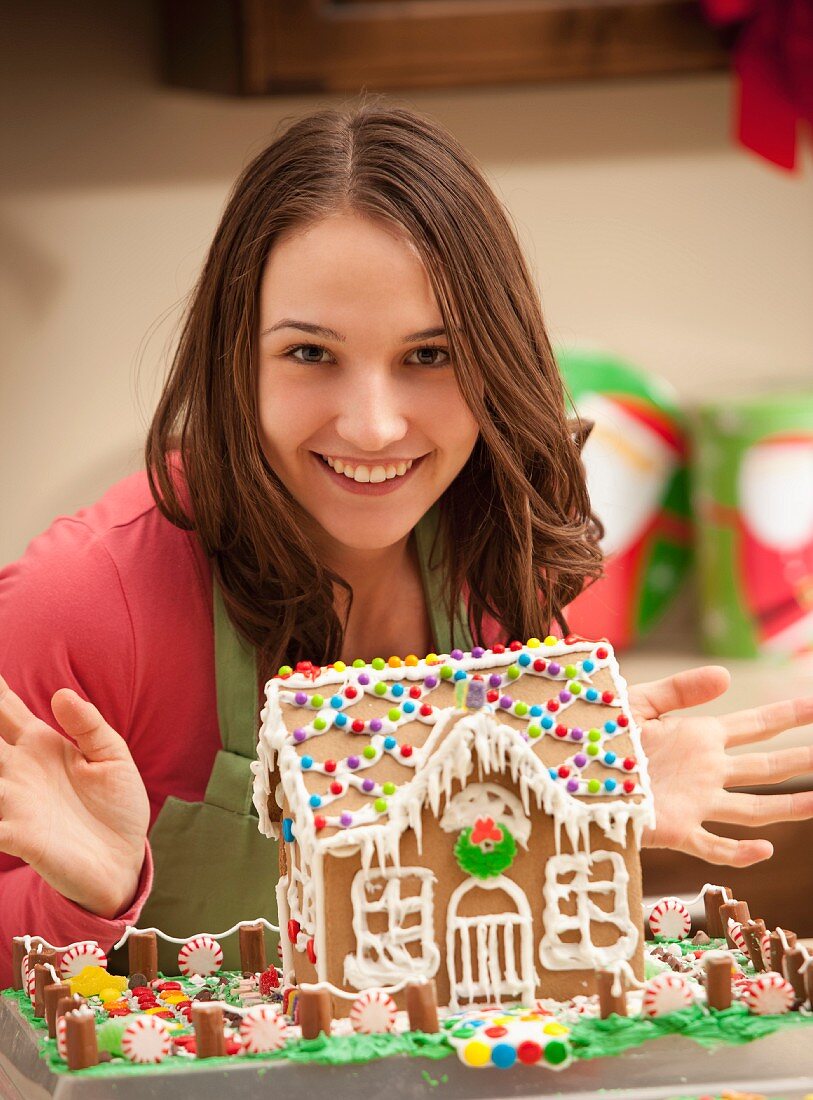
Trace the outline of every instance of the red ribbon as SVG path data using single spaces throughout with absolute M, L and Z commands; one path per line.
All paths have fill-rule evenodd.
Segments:
M 499 842 L 502 838 L 502 834 L 491 817 L 479 818 L 475 821 L 470 839 L 473 844 L 479 845 L 489 840 Z

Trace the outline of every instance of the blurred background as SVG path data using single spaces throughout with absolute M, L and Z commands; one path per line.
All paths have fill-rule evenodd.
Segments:
M 586 0 L 441 0 L 284 3 L 278 0 L 143 3 L 35 0 L 6 10 L 0 78 L 4 168 L 0 182 L 0 469 L 2 473 L 1 563 L 13 560 L 56 515 L 73 512 L 141 465 L 143 440 L 184 309 L 235 176 L 288 120 L 326 104 L 351 101 L 362 88 L 385 92 L 442 122 L 474 154 L 509 211 L 540 288 L 544 314 L 576 406 L 598 424 L 584 452 L 596 508 L 607 522 L 612 574 L 574 610 L 573 629 L 617 640 L 627 680 L 639 683 L 712 658 L 732 669 L 732 689 L 711 711 L 729 710 L 813 691 L 813 171 L 809 139 L 813 94 L 797 68 L 800 42 L 776 41 L 761 56 L 758 16 L 770 17 L 771 0 L 758 0 L 752 24 L 724 25 L 714 0 Z M 799 898 L 810 893 L 772 874 L 765 868 L 729 876 L 735 890 L 761 891 L 750 910 L 803 931 Z M 648 887 L 653 894 L 694 892 L 714 871 L 650 852 Z M 811 835 L 806 823 L 765 830 L 786 853 Z M 781 735 L 786 745 L 810 740 L 811 729 Z

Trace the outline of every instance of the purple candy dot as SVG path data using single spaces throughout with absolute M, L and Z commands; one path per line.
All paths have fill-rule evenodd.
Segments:
M 502 678 L 500 674 L 493 674 L 489 676 L 489 686 L 493 688 L 499 688 L 502 682 Z
M 499 703 L 500 707 L 506 709 L 510 709 L 513 704 L 513 699 L 506 695 L 500 697 Z
M 571 732 L 571 739 L 574 741 L 581 741 L 583 737 L 583 730 L 577 727 L 573 727 L 570 732 Z
M 484 655 L 485 651 L 482 647 L 474 646 L 471 652 L 473 658 L 479 659 Z
M 375 782 L 371 779 L 365 779 L 363 782 L 362 787 L 365 792 L 371 792 L 375 787 Z
M 530 738 L 528 733 L 524 731 L 521 731 L 521 736 L 524 741 L 529 742 Z
M 587 762 L 587 758 L 585 754 L 579 753 L 574 756 L 573 762 L 576 767 L 581 768 L 585 766 Z
M 370 681 L 369 675 L 365 673 L 361 673 L 358 678 L 358 683 L 363 686 L 369 685 Z
M 576 793 L 579 789 L 579 781 L 575 779 L 570 779 L 567 783 L 567 790 L 572 793 Z
M 572 697 L 570 693 L 566 691 L 561 691 L 559 694 L 559 700 L 563 703 L 569 702 Z
M 425 678 L 424 682 L 424 686 L 428 689 L 432 689 L 436 687 L 438 683 L 437 677 L 430 675 Z
M 308 697 L 306 693 L 299 691 L 295 695 L 295 703 L 300 706 L 305 705 L 308 701 Z
M 348 766 L 352 769 L 358 768 L 360 761 L 358 756 L 353 755 L 347 758 L 347 762 Z
M 552 676 L 558 675 L 561 670 L 561 666 L 554 662 L 550 662 L 548 666 L 548 673 Z
M 351 813 L 343 812 L 340 818 L 340 822 L 342 826 L 347 827 L 351 825 L 353 820 Z
M 305 740 L 307 736 L 306 732 L 303 728 L 298 728 L 293 731 L 293 736 L 295 741 L 300 742 Z
M 455 649 L 450 652 L 450 657 L 455 660 L 461 660 L 463 657 L 463 653 L 460 649 Z
M 382 728 L 382 721 L 378 718 L 374 718 L 370 720 L 369 724 L 371 732 L 379 732 Z

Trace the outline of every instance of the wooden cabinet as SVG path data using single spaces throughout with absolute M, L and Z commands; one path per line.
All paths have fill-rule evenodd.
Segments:
M 165 78 L 170 84 L 228 94 L 252 95 L 404 90 L 481 85 L 497 85 L 701 71 L 726 67 L 728 56 L 723 37 L 704 22 L 696 0 L 164 0 Z

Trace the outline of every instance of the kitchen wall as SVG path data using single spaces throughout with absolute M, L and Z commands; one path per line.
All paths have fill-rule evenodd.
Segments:
M 155 14 L 150 5 L 80 0 L 69 5 L 36 1 L 6 12 L 5 53 L 0 71 L 4 171 L 0 180 L 0 563 L 13 559 L 53 517 L 91 502 L 108 484 L 139 466 L 143 434 L 155 401 L 185 297 L 192 286 L 231 184 L 245 163 L 273 138 L 283 121 L 333 100 L 322 96 L 241 101 L 170 89 L 160 85 Z M 545 314 L 556 343 L 599 343 L 670 380 L 685 400 L 813 379 L 813 166 L 807 154 L 798 175 L 784 174 L 737 147 L 730 138 L 732 84 L 726 75 L 624 82 L 473 89 L 404 95 L 401 100 L 445 123 L 472 150 L 508 207 L 539 280 Z

